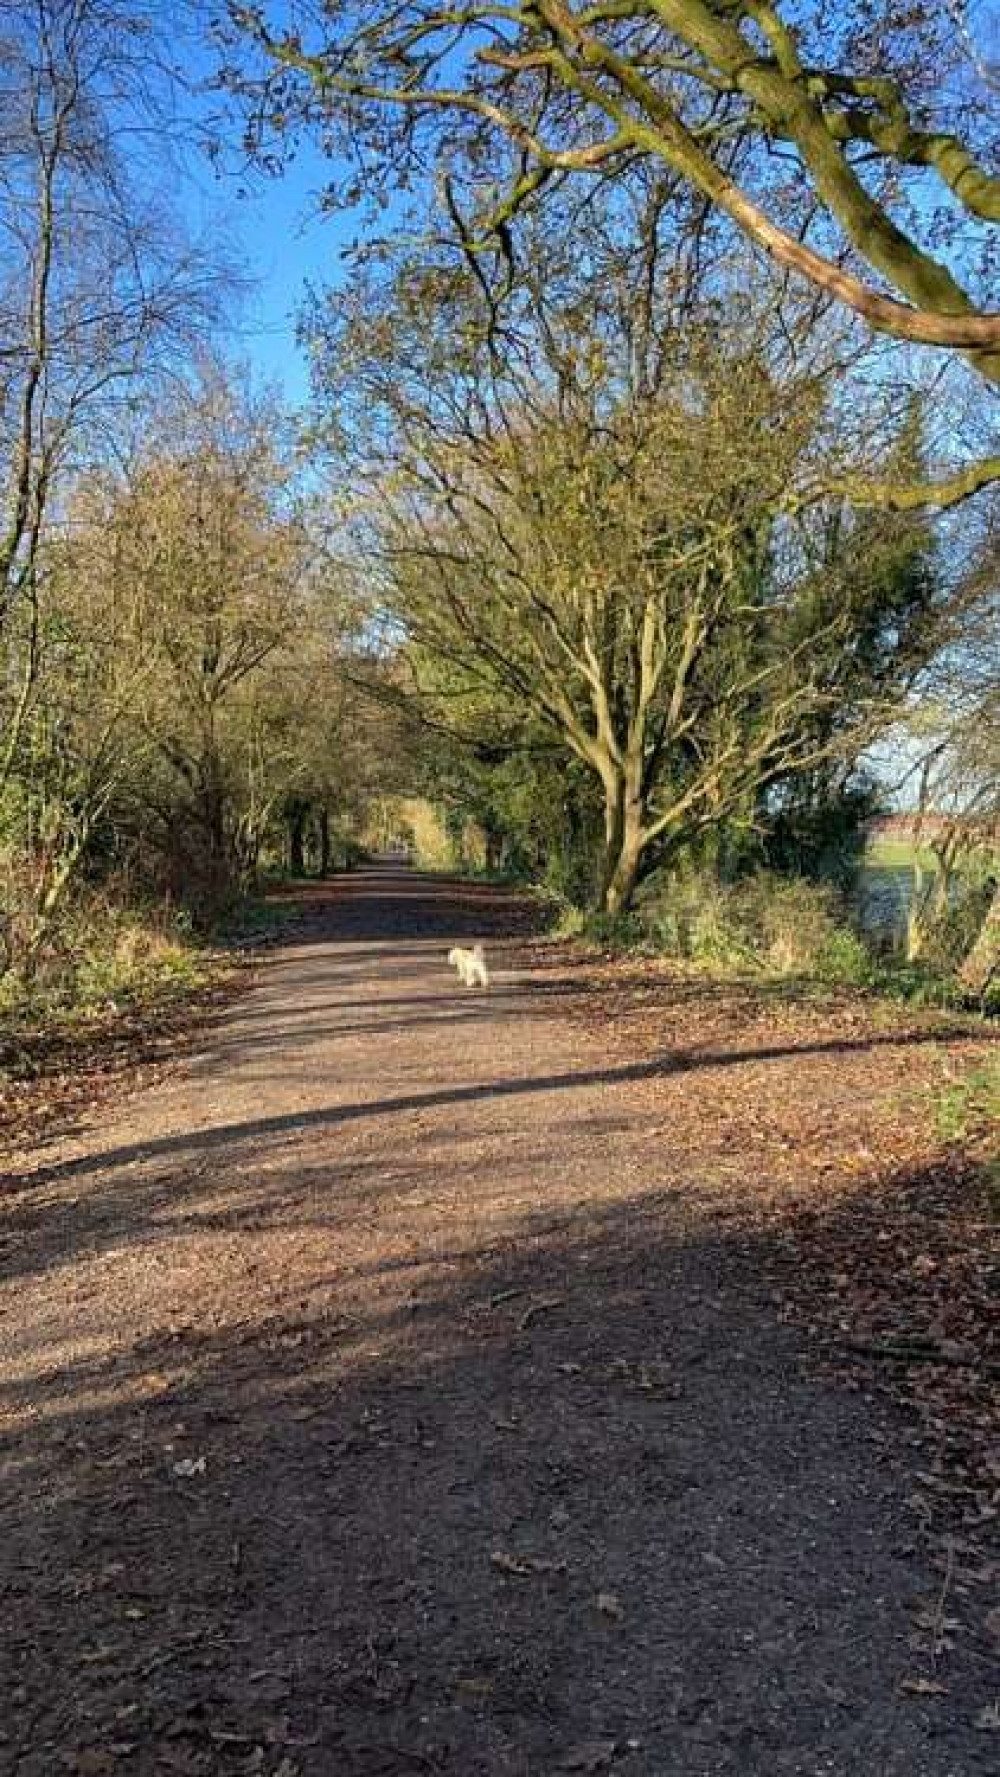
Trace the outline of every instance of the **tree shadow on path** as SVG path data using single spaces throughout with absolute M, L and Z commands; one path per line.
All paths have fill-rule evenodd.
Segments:
M 914 1616 L 929 1600 L 879 1414 L 868 1404 L 800 1377 L 796 1338 L 778 1327 L 756 1280 L 767 1277 L 776 1238 L 721 1219 L 713 1226 L 677 1192 L 601 1208 L 583 1201 L 558 1221 L 530 1215 L 494 1243 L 387 1265 L 275 1311 L 248 1300 L 237 1326 L 162 1326 L 114 1353 L 36 1355 L 32 1376 L 5 1392 L 5 1415 L 28 1409 L 7 1449 L 3 1547 L 5 1752 L 20 1777 L 99 1768 L 63 1755 L 111 1756 L 135 1773 L 297 1771 L 304 1777 L 373 1777 L 416 1770 L 499 1777 L 611 1766 L 638 1777 L 838 1773 L 836 1777 L 987 1777 L 990 1748 L 967 1727 L 990 1675 L 957 1655 L 934 1670 L 952 1688 L 949 1702 L 902 1695 L 901 1679 L 929 1669 L 927 1634 L 912 1644 Z

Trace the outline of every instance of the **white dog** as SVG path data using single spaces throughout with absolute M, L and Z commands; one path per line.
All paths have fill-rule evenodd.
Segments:
M 468 988 L 478 985 L 484 988 L 489 986 L 489 977 L 482 945 L 477 943 L 473 948 L 454 947 L 450 950 L 447 957 L 448 963 L 456 968 L 462 985 Z

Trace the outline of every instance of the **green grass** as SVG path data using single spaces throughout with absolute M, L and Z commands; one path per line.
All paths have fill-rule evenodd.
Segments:
M 140 1011 L 179 1002 L 204 990 L 219 976 L 224 962 L 218 952 L 197 944 L 189 934 L 161 921 L 148 921 L 133 913 L 87 927 L 32 979 L 11 972 L 0 981 L 0 1025 L 8 1030 L 41 1030 L 54 1023 L 64 1028 L 86 1025 L 117 1012 Z
M 937 1126 L 942 1139 L 954 1143 L 985 1142 L 983 1171 L 989 1201 L 995 1214 L 1000 1215 L 1000 1055 L 991 1058 L 942 1090 L 937 1099 Z
M 945 1140 L 962 1141 L 981 1133 L 992 1134 L 1000 1154 L 1000 1056 L 987 1061 L 959 1080 L 951 1083 L 943 1090 L 938 1101 L 937 1117 L 939 1132 Z
M 926 872 L 935 873 L 938 866 L 935 854 L 928 846 L 917 847 L 911 840 L 886 836 L 877 838 L 866 847 L 861 862 L 863 868 L 898 870 L 902 869 L 913 870 L 918 863 Z

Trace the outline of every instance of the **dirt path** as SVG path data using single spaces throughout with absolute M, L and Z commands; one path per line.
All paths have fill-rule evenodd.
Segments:
M 669 1138 L 674 1109 L 692 1126 L 746 1057 L 720 1049 L 700 1065 L 609 1064 L 597 1033 L 560 1015 L 560 979 L 505 967 L 488 995 L 458 993 L 441 960 L 447 942 L 508 927 L 511 905 L 384 869 L 366 874 L 265 963 L 259 987 L 223 1017 L 181 1072 L 73 1141 L 55 1142 L 9 1182 L 0 1229 L 0 1405 L 4 1435 L 0 1543 L 0 1769 L 22 1777 L 243 1774 L 259 1777 L 532 1777 L 613 1769 L 628 1777 L 704 1777 L 716 1773 L 964 1777 L 996 1771 L 998 1739 L 973 1729 L 994 1677 L 956 1652 L 942 1671 L 946 1697 L 907 1695 L 938 1584 L 917 1558 L 883 1410 L 802 1375 L 797 1342 L 755 1287 L 734 1198 L 734 1176 L 753 1190 L 752 1148 L 701 1157 Z

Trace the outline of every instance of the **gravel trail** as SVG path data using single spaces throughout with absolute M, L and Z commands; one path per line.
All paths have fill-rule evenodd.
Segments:
M 942 1696 L 911 1694 L 939 1585 L 917 1557 L 887 1410 L 805 1374 L 799 1345 L 755 1283 L 740 1230 L 740 1196 L 754 1190 L 753 1160 L 696 1149 L 700 1114 L 733 1056 L 675 1070 L 608 1057 L 599 1031 L 561 1013 L 559 975 L 518 964 L 515 899 L 381 866 L 317 896 L 308 923 L 264 961 L 257 986 L 218 1020 L 172 1077 L 14 1167 L 0 1198 L 0 1770 L 22 1777 L 405 1777 L 532 1777 L 607 1770 L 625 1777 L 984 1777 L 1000 1768 L 1000 1737 L 975 1731 L 984 1675 L 955 1654 L 941 1664 Z M 443 951 L 485 936 L 497 976 L 488 993 L 458 991 Z

